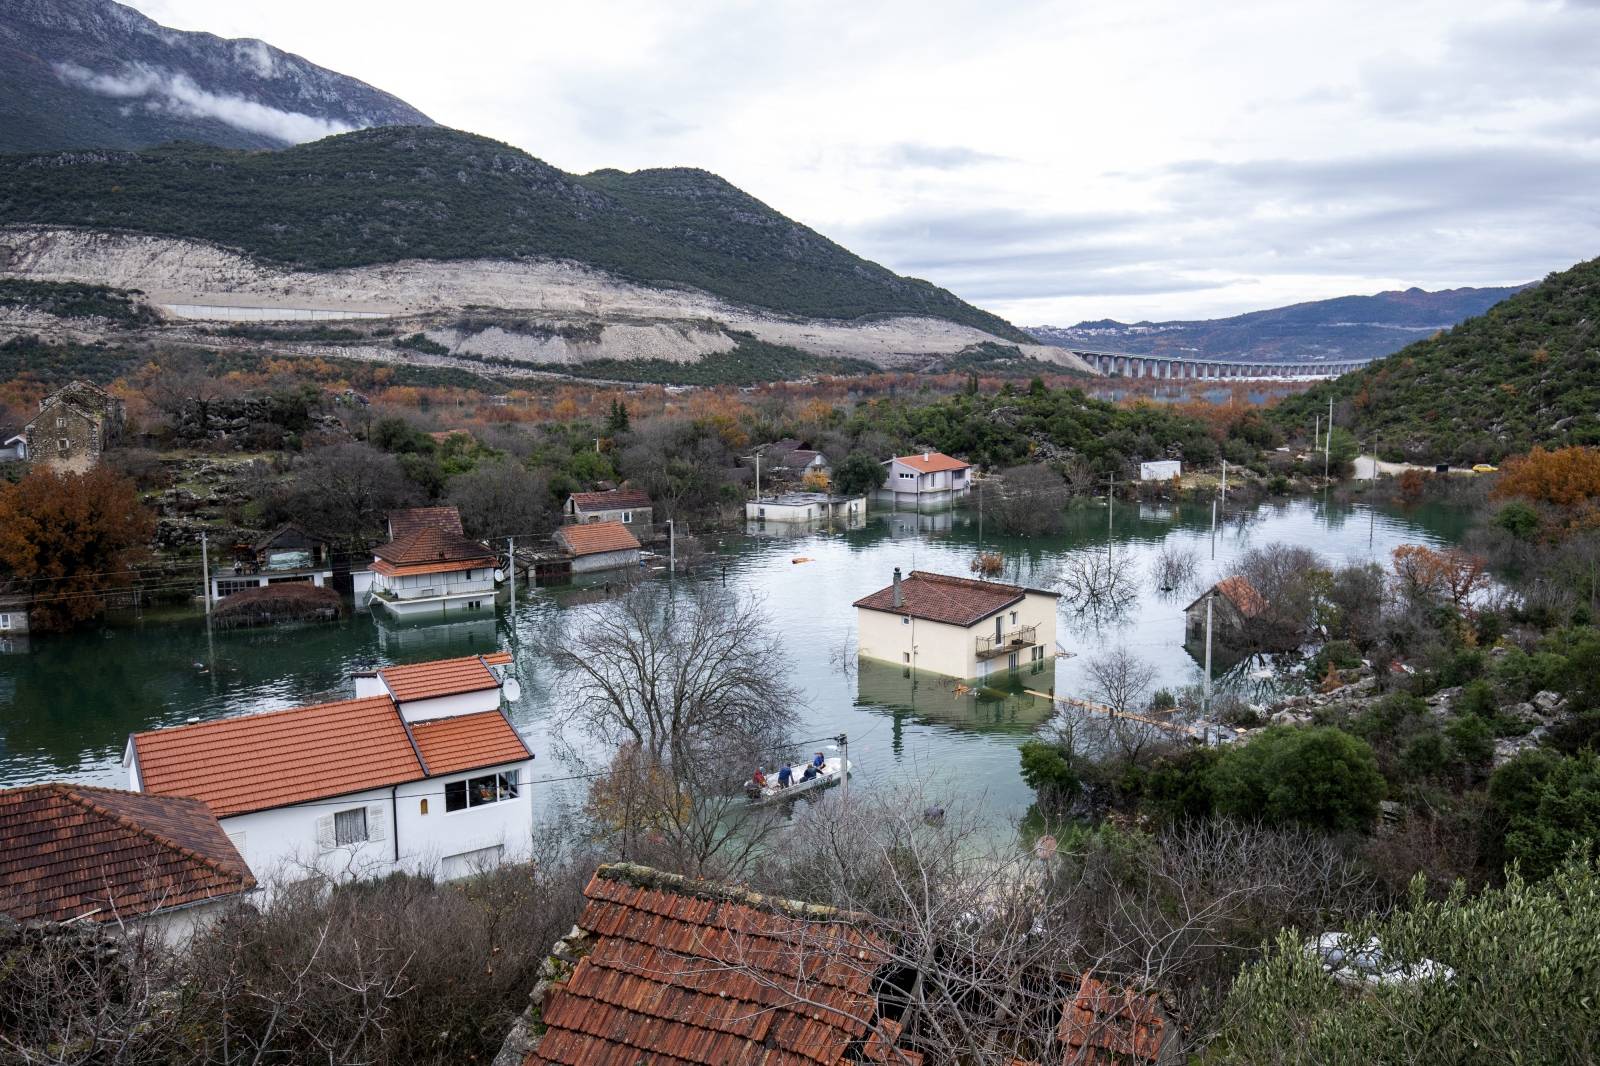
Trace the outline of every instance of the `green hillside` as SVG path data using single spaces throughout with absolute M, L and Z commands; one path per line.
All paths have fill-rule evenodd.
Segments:
M 556 257 L 581 261 L 644 283 L 696 287 L 736 302 L 799 315 L 847 319 L 886 313 L 927 314 L 975 326 L 1012 340 L 1029 341 L 1019 329 L 927 282 L 898 276 L 786 218 L 713 174 L 688 168 L 570 175 L 521 151 L 483 137 L 441 128 L 393 127 L 360 131 L 278 151 L 255 152 L 179 143 L 139 152 L 107 151 L 0 157 L 0 223 L 64 224 L 202 239 L 230 246 L 267 260 L 314 268 L 349 267 L 411 258 Z
M 1330 393 L 1337 399 L 1337 424 L 1350 427 L 1357 438 L 1391 458 L 1457 463 L 1492 462 L 1536 445 L 1600 444 L 1600 262 L 1598 258 L 1548 276 L 1543 282 L 1510 296 L 1484 313 L 1431 338 L 1413 344 L 1388 357 L 1283 402 L 1273 414 L 1282 425 L 1309 428 L 1316 413 L 1326 409 Z

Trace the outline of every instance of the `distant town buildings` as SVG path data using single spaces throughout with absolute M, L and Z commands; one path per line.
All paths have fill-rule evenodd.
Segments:
M 81 473 L 90 469 L 98 463 L 103 451 L 121 437 L 125 420 L 124 403 L 105 390 L 89 382 L 75 380 L 40 401 L 39 412 L 23 429 L 20 443 L 15 436 L 7 443 L 14 450 L 20 446 L 24 458 L 34 464 L 58 470 Z
M 354 699 L 241 716 L 133 734 L 123 759 L 133 791 L 158 796 L 190 796 L 204 802 L 259 879 L 292 881 L 314 876 L 341 879 L 379 876 L 393 871 L 430 872 L 448 880 L 526 856 L 531 845 L 531 805 L 528 790 L 533 755 L 500 709 L 500 669 L 511 662 L 508 653 L 493 654 L 385 668 L 357 678 Z
M 915 508 L 947 505 L 969 494 L 971 489 L 970 464 L 938 452 L 924 452 L 919 454 L 897 457 L 885 461 L 887 478 L 876 494 L 878 499 L 897 507 Z
M 998 671 L 1038 667 L 1055 654 L 1057 592 L 915 570 L 903 579 L 897 567 L 892 584 L 856 601 L 859 655 L 866 659 L 897 664 L 907 668 L 961 679 L 984 678 Z

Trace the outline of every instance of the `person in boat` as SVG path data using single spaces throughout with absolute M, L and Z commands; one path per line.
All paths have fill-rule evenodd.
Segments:
M 752 784 L 758 789 L 766 788 L 767 783 L 767 779 L 761 768 L 757 767 L 752 777 Z
M 787 764 L 783 764 L 779 770 L 777 778 L 778 788 L 788 788 L 792 782 L 792 772 L 791 767 Z
M 813 763 L 808 763 L 802 775 L 801 779 L 802 783 L 810 781 L 814 779 L 818 776 L 818 767 Z
M 810 765 L 815 768 L 819 773 L 825 769 L 826 761 L 823 751 L 817 751 Z

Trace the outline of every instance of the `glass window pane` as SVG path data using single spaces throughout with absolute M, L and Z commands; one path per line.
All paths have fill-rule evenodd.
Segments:
M 335 816 L 335 837 L 336 845 L 343 846 L 364 842 L 368 839 L 367 810 L 363 807 L 350 810 L 337 812 Z
M 517 772 L 509 772 L 498 775 L 500 783 L 500 798 L 505 799 L 515 799 L 518 795 Z
M 471 779 L 468 783 L 469 802 L 472 807 L 494 802 L 498 799 L 497 790 L 497 781 L 494 774 L 482 777 Z
M 467 808 L 467 783 L 463 781 L 455 781 L 446 784 L 445 789 L 446 812 L 452 812 Z

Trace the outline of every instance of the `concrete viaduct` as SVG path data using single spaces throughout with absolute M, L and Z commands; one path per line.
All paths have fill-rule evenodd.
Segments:
M 1332 378 L 1367 365 L 1371 359 L 1308 363 L 1253 363 L 1148 355 L 1138 355 L 1070 350 L 1100 374 L 1129 377 L 1180 380 L 1226 380 Z

